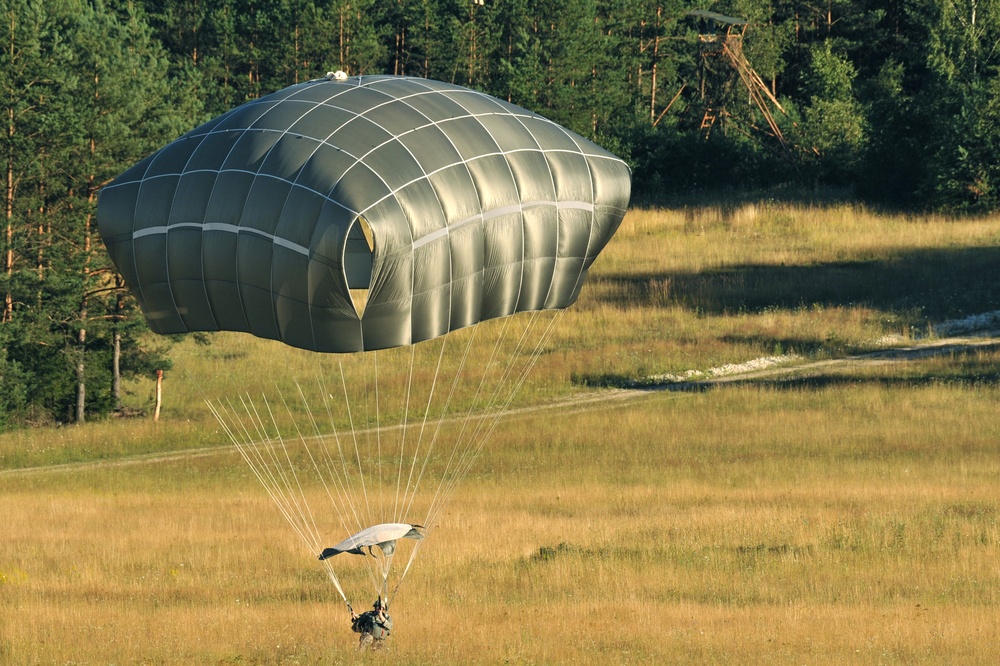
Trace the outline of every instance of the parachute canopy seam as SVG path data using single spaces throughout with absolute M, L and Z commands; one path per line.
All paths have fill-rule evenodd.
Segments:
M 226 223 L 204 223 L 186 222 L 144 228 L 134 231 L 132 235 L 133 240 L 148 236 L 167 234 L 173 230 L 188 229 L 198 229 L 236 234 L 248 233 L 273 242 L 276 245 L 305 256 L 311 256 L 311 249 L 278 236 L 255 228 Z M 495 208 L 480 215 L 470 216 L 415 240 L 412 247 L 417 248 L 433 241 L 462 226 L 480 220 L 485 221 L 520 211 L 523 206 L 512 205 Z M 594 205 L 584 201 L 533 201 L 524 203 L 523 209 L 545 206 L 555 206 L 558 210 L 575 209 L 594 211 Z

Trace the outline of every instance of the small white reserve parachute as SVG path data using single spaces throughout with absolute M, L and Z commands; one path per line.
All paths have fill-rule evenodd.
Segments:
M 364 555 L 362 548 L 369 548 L 369 554 L 375 555 L 370 549 L 377 545 L 386 556 L 394 554 L 396 541 L 401 538 L 422 539 L 424 535 L 420 532 L 421 526 L 404 523 L 386 523 L 367 528 L 349 537 L 343 541 L 332 547 L 325 548 L 319 556 L 318 560 L 323 560 L 341 553 L 348 553 Z

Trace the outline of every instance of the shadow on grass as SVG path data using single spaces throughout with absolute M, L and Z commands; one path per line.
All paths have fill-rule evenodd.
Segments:
M 891 377 L 843 373 L 783 379 L 742 380 L 726 384 L 731 386 L 750 385 L 764 386 L 776 389 L 793 390 L 807 389 L 812 390 L 841 387 L 854 387 L 862 385 L 886 388 L 916 388 L 932 386 L 942 386 L 991 387 L 1000 386 L 1000 373 L 994 372 L 940 375 L 932 374 L 917 376 Z M 698 386 L 692 386 L 689 390 L 702 391 L 721 387 L 721 384 L 702 383 Z
M 721 381 L 696 381 L 646 387 L 653 390 L 704 391 L 725 387 L 748 386 L 752 385 L 782 390 L 813 390 L 833 387 L 866 385 L 887 388 L 913 388 L 931 386 L 1000 387 L 1000 343 L 978 344 L 957 344 L 888 350 L 843 360 L 845 369 L 839 369 L 836 360 L 824 370 L 814 372 L 808 367 L 802 369 L 790 368 L 787 373 L 762 377 L 735 378 Z M 894 362 L 890 375 L 884 374 L 885 362 Z M 894 364 L 900 361 L 910 362 L 903 365 Z M 856 366 L 857 361 L 868 365 Z
M 833 353 L 851 353 L 856 350 L 832 339 L 822 340 L 814 338 L 779 336 L 751 335 L 726 335 L 719 337 L 720 341 L 730 345 L 747 346 L 764 350 L 776 356 L 787 354 L 795 354 L 805 356 L 814 356 L 822 352 Z
M 858 202 L 856 193 L 850 188 L 825 187 L 815 188 L 784 184 L 772 187 L 758 188 L 700 188 L 675 192 L 654 192 L 634 190 L 629 207 L 642 208 L 704 208 L 708 207 L 733 210 L 749 204 L 784 204 L 802 207 L 852 205 Z M 911 209 L 900 209 L 889 207 L 879 207 L 868 201 L 865 205 L 868 210 L 890 214 L 903 214 L 917 212 Z
M 660 306 L 677 305 L 708 314 L 724 314 L 810 307 L 866 306 L 897 315 L 905 324 L 920 325 L 929 321 L 941 321 L 1000 309 L 1000 247 L 978 247 L 905 251 L 880 260 L 828 263 L 805 266 L 741 265 L 694 273 L 662 273 L 658 274 L 605 276 L 596 279 L 610 287 L 602 298 L 623 307 L 646 305 Z
M 1000 342 L 986 343 L 959 343 L 892 349 L 828 361 L 820 365 L 793 366 L 761 375 L 743 377 L 735 376 L 675 382 L 655 381 L 639 381 L 623 375 L 607 374 L 573 378 L 577 383 L 595 387 L 659 391 L 679 391 L 702 392 L 725 387 L 756 386 L 790 390 L 813 389 L 841 386 L 875 385 L 887 388 L 944 385 L 976 387 L 1000 387 Z M 892 363 L 891 375 L 885 374 L 886 363 Z

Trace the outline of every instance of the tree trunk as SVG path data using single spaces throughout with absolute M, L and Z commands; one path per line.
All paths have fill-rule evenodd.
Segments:
M 472 85 L 474 81 L 474 76 L 477 53 L 475 11 L 476 6 L 474 2 L 470 5 L 469 24 L 468 23 L 469 34 L 469 46 L 468 69 L 468 74 L 467 85 Z
M 430 70 L 429 67 L 429 63 L 431 48 L 431 41 L 429 37 L 430 31 L 430 17 L 425 12 L 424 37 L 424 51 L 423 74 L 423 78 L 428 78 Z
M 654 121 L 656 114 L 657 71 L 659 51 L 659 36 L 661 21 L 662 8 L 658 6 L 657 8 L 652 57 L 651 74 L 650 120 Z
M 340 69 L 346 71 L 350 74 L 346 67 L 345 60 L 345 41 L 344 10 L 342 7 L 339 11 L 339 33 L 338 37 L 339 55 L 339 61 Z
M 86 386 L 85 388 L 85 353 L 86 329 L 81 327 L 78 336 L 79 352 L 76 368 L 77 390 L 76 400 L 75 421 L 78 424 L 85 423 Z M 86 309 L 86 305 L 82 310 L 81 314 L 85 319 Z
M 76 412 L 75 420 L 79 425 L 85 421 L 85 413 L 86 391 L 85 384 L 86 362 L 86 325 L 88 314 L 88 298 L 86 294 L 86 287 L 90 270 L 91 239 L 90 234 L 91 216 L 87 214 L 84 229 L 84 248 L 85 258 L 83 271 L 84 275 L 84 293 L 79 314 L 80 327 L 78 337 L 79 354 L 76 369 L 77 389 Z
M 113 408 L 116 412 L 121 410 L 121 375 L 120 370 L 121 348 L 121 332 L 116 328 L 113 333 L 113 357 L 112 361 L 113 367 L 112 388 Z
M 114 327 L 112 337 L 113 350 L 112 365 L 112 387 L 113 409 L 117 411 L 121 410 L 121 370 L 120 366 L 121 356 L 121 344 L 122 336 L 120 327 L 125 319 L 125 302 L 124 291 L 126 287 L 123 278 L 119 273 L 115 272 L 114 281 L 117 292 L 114 307 Z
M 294 40 L 293 44 L 294 60 L 294 77 L 293 84 L 299 84 L 299 72 L 301 65 L 300 61 L 301 55 L 301 49 L 299 41 L 300 33 L 300 27 L 298 21 L 296 21 L 294 31 Z
M 8 285 L 4 298 L 3 312 L 0 318 L 0 323 L 7 323 L 11 321 L 13 301 L 9 286 L 12 278 L 14 265 L 13 240 L 14 173 L 13 156 L 9 154 L 7 161 L 5 204 L 5 220 L 6 224 L 5 233 L 6 250 L 5 255 L 5 270 Z M 8 110 L 8 138 L 12 144 L 15 129 L 14 110 L 11 106 Z

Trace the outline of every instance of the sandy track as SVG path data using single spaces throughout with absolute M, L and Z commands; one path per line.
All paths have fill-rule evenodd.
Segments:
M 910 362 L 928 358 L 969 352 L 975 350 L 987 350 L 1000 347 L 1000 331 L 990 331 L 979 334 L 959 337 L 940 338 L 903 347 L 897 347 L 834 359 L 776 366 L 696 380 L 681 382 L 666 382 L 648 388 L 655 390 L 697 390 L 720 384 L 760 381 L 776 381 L 786 379 L 800 379 L 847 372 L 857 369 Z

